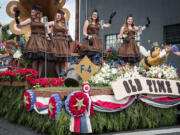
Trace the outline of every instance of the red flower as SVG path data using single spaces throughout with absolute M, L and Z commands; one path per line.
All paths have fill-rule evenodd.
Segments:
M 9 52 L 9 55 L 12 56 L 12 54 L 13 53 Z
M 57 86 L 62 86 L 63 84 L 62 80 L 59 78 L 54 78 L 51 80 L 51 84 L 54 86 L 59 87 Z
M 28 81 L 32 80 L 32 79 L 31 75 L 27 75 L 29 76 L 26 76 L 26 80 L 28 80 Z
M 108 50 L 109 53 L 113 51 L 112 50 L 111 48 L 109 49 Z
M 64 78 L 62 76 L 61 80 L 64 82 Z
M 107 57 L 107 53 L 105 53 L 104 56 Z
M 17 44 L 14 46 L 17 48 L 20 46 Z
M 35 77 L 33 78 L 37 77 L 38 74 L 37 71 L 34 71 L 32 75 L 32 77 Z
M 0 28 L 2 28 L 2 24 L 0 24 Z
M 30 81 L 29 83 L 31 83 L 29 84 L 33 86 L 37 84 L 36 83 L 35 79 L 31 80 Z
M 50 79 L 36 79 L 35 81 L 37 84 L 38 82 L 40 86 L 43 87 L 50 87 L 49 80 Z
M 16 73 L 12 71 L 11 74 L 11 76 L 16 77 Z
M 178 74 L 178 70 L 176 70 L 176 73 L 178 77 L 179 72 Z

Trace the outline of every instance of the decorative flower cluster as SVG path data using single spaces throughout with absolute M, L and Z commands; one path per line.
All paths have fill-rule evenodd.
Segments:
M 146 71 L 144 68 L 140 67 L 135 67 L 137 66 L 132 67 L 128 65 L 118 68 L 110 68 L 110 66 L 109 65 L 104 63 L 103 67 L 101 68 L 99 72 L 92 77 L 91 78 L 89 81 L 90 84 L 95 86 L 99 86 L 101 85 L 106 86 L 110 84 L 113 81 L 117 79 L 122 79 L 134 77 L 143 77 L 156 78 L 169 79 L 173 79 L 178 78 L 178 72 L 176 68 L 169 66 L 165 65 L 153 67 L 151 67 L 149 71 Z
M 5 53 L 5 49 L 6 43 L 0 43 L 0 52 L 1 54 Z
M 117 79 L 118 78 L 123 78 L 136 77 L 140 76 L 139 71 L 138 73 L 138 68 L 136 66 L 133 68 L 128 66 L 128 65 L 123 67 L 117 68 L 110 68 L 110 66 L 109 65 L 104 63 L 102 68 L 101 69 L 95 76 L 91 77 L 90 82 L 90 84 L 95 85 L 103 85 L 105 86 L 111 84 L 109 83 Z
M 22 70 L 10 71 L 6 71 L 0 72 L 0 81 L 28 81 L 30 85 L 34 88 L 45 87 L 49 87 L 53 86 L 54 87 L 63 86 L 64 78 L 48 78 L 34 79 L 37 77 L 38 73 L 33 69 L 20 69 Z
M 106 52 L 105 50 L 104 56 L 104 60 L 108 61 L 106 62 L 111 62 L 112 60 L 117 61 L 118 59 L 118 39 L 115 39 L 113 43 L 113 47 L 112 45 Z
M 16 77 L 16 73 L 13 71 L 2 71 L 4 72 L 0 72 L 0 80 L 7 81 L 9 81 Z
M 171 66 L 163 65 L 161 66 L 153 66 L 148 70 L 150 71 L 146 72 L 146 76 L 152 78 L 158 78 L 169 79 L 173 79 L 178 78 L 178 73 L 177 69 Z
M 120 68 L 120 70 L 122 73 L 118 78 L 118 79 L 121 78 L 121 79 L 126 78 L 137 77 L 141 77 L 142 76 L 139 72 L 139 67 L 136 66 L 132 67 L 128 65 L 125 66 Z
M 30 85 L 34 87 L 33 88 L 48 87 L 56 87 L 63 86 L 64 78 L 42 78 L 38 79 L 33 79 L 29 81 Z
M 13 58 L 17 59 L 21 58 L 22 54 L 20 50 L 18 50 L 13 54 Z
M 108 49 L 107 52 L 104 53 L 104 58 L 107 62 L 111 62 L 112 60 L 116 61 L 118 59 L 117 54 L 117 49 L 113 47 L 112 47 Z
M 23 70 L 10 71 L 6 71 L 0 72 L 0 80 L 3 81 L 26 81 L 24 80 L 31 81 L 29 80 L 33 79 L 37 77 L 37 71 L 36 71 L 33 69 L 21 69 Z

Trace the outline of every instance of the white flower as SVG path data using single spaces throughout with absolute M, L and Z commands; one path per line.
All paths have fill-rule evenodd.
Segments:
M 158 78 L 161 78 L 162 77 L 162 73 L 159 73 L 158 76 Z
M 171 79 L 178 78 L 177 74 L 176 73 L 176 69 L 174 67 L 166 66 L 168 65 L 163 65 L 161 66 L 157 66 L 151 67 L 149 71 L 147 72 L 147 76 L 150 77 L 154 77 L 158 76 L 158 78 L 162 78 Z
M 17 58 L 19 58 L 23 55 L 22 54 L 20 50 L 18 50 L 14 53 L 13 58 L 19 59 Z
M 113 68 L 112 70 L 112 74 L 116 74 L 117 73 L 117 69 Z

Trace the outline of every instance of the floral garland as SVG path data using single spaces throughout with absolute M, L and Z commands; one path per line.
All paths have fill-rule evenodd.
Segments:
M 33 88 L 46 87 L 52 87 L 50 86 L 56 87 L 63 86 L 64 80 L 64 78 L 55 78 L 49 79 L 51 78 L 46 78 L 34 79 L 37 77 L 38 73 L 33 69 L 20 69 L 22 70 L 10 71 L 4 71 L 0 72 L 0 81 L 28 81 L 28 82 Z
M 51 79 L 51 84 L 56 87 L 64 85 L 63 84 L 63 82 L 58 78 L 55 78 Z
M 104 62 L 103 66 L 99 72 L 94 76 L 93 75 L 89 81 L 90 84 L 93 85 L 102 85 L 106 86 L 111 84 L 109 83 L 115 80 L 120 77 L 122 78 L 124 77 L 126 78 L 131 77 L 135 76 L 133 77 L 139 76 L 139 73 L 137 71 L 137 67 L 131 68 L 128 66 L 121 67 L 117 68 L 111 68 L 111 66 L 105 63 Z
M 98 73 L 91 77 L 91 78 L 89 81 L 90 84 L 96 86 L 102 85 L 105 86 L 110 85 L 111 82 L 117 79 L 127 78 L 136 77 L 146 77 L 153 78 L 170 79 L 174 79 L 178 78 L 178 73 L 177 69 L 171 66 L 165 65 L 158 66 L 154 67 L 151 67 L 149 71 L 147 71 L 143 68 L 141 66 L 137 67 L 136 66 L 132 67 L 128 65 L 122 67 L 116 68 L 111 68 L 111 66 L 107 64 L 104 63 L 103 66 Z
M 14 80 L 21 81 L 26 81 L 24 80 L 30 81 L 32 79 L 37 77 L 37 71 L 36 71 L 33 69 L 21 69 L 23 70 L 9 71 L 4 71 L 0 72 L 0 80 L 5 81 L 9 80 L 10 81 Z
M 34 106 L 35 101 L 36 103 L 36 98 L 34 92 L 32 90 L 28 90 L 24 92 L 23 100 L 24 104 L 26 110 L 29 111 L 33 110 Z
M 154 66 L 150 67 L 149 71 L 148 72 L 147 71 L 145 75 L 150 78 L 156 78 L 169 79 L 173 79 L 178 78 L 178 70 L 175 68 L 171 66 L 165 65 L 161 65 L 163 66 Z
M 70 115 L 75 117 L 79 117 L 83 116 L 88 109 L 89 103 L 89 99 L 87 95 L 80 91 L 75 91 L 68 95 L 67 99 L 65 101 L 65 106 L 66 110 Z
M 11 80 L 11 79 L 16 77 L 16 73 L 13 71 L 2 71 L 4 72 L 0 72 L 0 80 Z
M 63 86 L 64 78 L 51 78 L 53 79 L 47 78 L 41 78 L 39 79 L 34 79 L 30 80 L 29 84 L 30 82 L 30 84 L 33 88 L 48 87 L 54 86 L 55 87 Z
M 60 96 L 57 94 L 53 94 L 50 98 L 48 105 L 48 113 L 51 119 L 54 120 L 56 119 L 56 117 L 59 113 L 62 107 L 62 102 Z

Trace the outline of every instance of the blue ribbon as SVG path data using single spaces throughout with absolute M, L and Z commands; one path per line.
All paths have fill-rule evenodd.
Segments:
M 56 116 L 59 114 L 62 107 L 62 102 L 60 96 L 57 94 L 53 94 L 50 98 L 50 99 L 53 98 L 55 99 L 56 105 L 55 117 L 52 119 L 51 117 L 52 120 L 56 120 Z
M 26 111 L 30 111 L 34 109 L 34 105 L 36 101 L 36 97 L 35 96 L 34 91 L 30 90 L 25 91 L 28 92 L 30 95 L 30 108 Z

